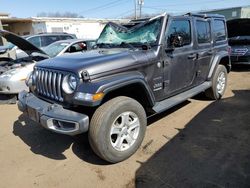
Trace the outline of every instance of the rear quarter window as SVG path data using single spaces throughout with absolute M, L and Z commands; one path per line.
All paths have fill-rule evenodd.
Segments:
M 215 19 L 214 21 L 213 28 L 215 37 L 215 41 L 221 41 L 226 40 L 226 31 L 225 22 L 222 20 Z

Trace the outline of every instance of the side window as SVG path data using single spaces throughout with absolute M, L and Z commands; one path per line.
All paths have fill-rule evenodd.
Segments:
M 35 37 L 28 38 L 27 40 L 31 43 L 37 47 L 41 47 L 41 41 L 39 36 L 35 36 Z
M 167 42 L 169 46 L 170 44 L 170 37 L 174 35 L 181 35 L 183 38 L 183 44 L 185 45 L 189 45 L 191 42 L 191 30 L 190 21 L 188 20 L 174 20 L 171 22 L 166 38 L 167 36 Z
M 81 42 L 74 44 L 68 48 L 70 49 L 67 50 L 67 52 L 72 53 L 82 51 L 86 51 L 87 49 L 86 43 L 84 42 Z
M 222 20 L 214 20 L 214 25 L 213 25 L 215 37 L 215 41 L 221 41 L 226 40 L 225 22 Z
M 68 35 L 63 35 L 61 36 L 60 37 L 61 40 L 73 39 L 73 37 Z
M 59 36 L 41 36 L 42 42 L 42 46 L 47 46 L 52 43 L 57 41 L 60 40 Z
M 203 21 L 197 20 L 196 23 L 197 37 L 199 45 L 200 44 L 205 43 L 209 43 L 211 40 L 211 38 L 210 25 L 208 21 Z

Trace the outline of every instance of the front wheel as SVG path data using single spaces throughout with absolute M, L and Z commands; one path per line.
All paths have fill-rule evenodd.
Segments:
M 205 91 L 205 93 L 208 98 L 216 100 L 221 98 L 225 92 L 226 87 L 227 83 L 227 71 L 225 67 L 226 66 L 220 65 L 219 64 L 212 78 L 212 84 L 211 88 L 210 88 Z
M 146 118 L 146 114 L 144 109 L 140 103 L 135 100 L 131 98 L 120 96 L 122 97 L 117 97 L 108 101 L 99 107 L 95 112 L 91 120 L 89 132 L 89 141 L 92 148 L 97 155 L 103 159 L 109 162 L 114 163 L 122 161 L 128 158 L 133 154 L 134 154 L 141 144 L 143 140 L 145 133 L 147 123 Z

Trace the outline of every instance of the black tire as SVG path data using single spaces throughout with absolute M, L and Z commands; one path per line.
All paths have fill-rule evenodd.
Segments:
M 227 71 L 225 67 L 226 66 L 221 65 L 217 65 L 219 66 L 217 67 L 215 72 L 212 78 L 212 84 L 211 88 L 210 88 L 205 91 L 205 95 L 209 98 L 215 100 L 217 100 L 221 98 L 224 94 L 226 89 L 227 83 Z M 223 90 L 219 91 L 217 88 L 218 81 L 218 77 L 222 74 L 224 74 L 225 78 L 225 84 Z
M 16 104 L 17 98 L 17 96 L 12 94 L 0 94 L 0 104 Z
M 121 96 L 112 99 L 101 105 L 95 112 L 92 117 L 89 130 L 89 141 L 91 146 L 93 150 L 98 156 L 107 161 L 111 163 L 116 163 L 124 160 L 128 158 L 137 151 L 141 144 L 145 135 L 146 127 L 147 123 L 146 114 L 144 109 L 140 103 L 133 99 L 128 97 Z M 123 113 L 128 113 L 135 114 L 136 119 L 139 120 L 139 128 L 137 128 L 137 138 L 133 140 L 133 144 L 129 148 L 124 151 L 118 151 L 112 144 L 111 129 L 115 122 L 117 122 L 120 117 Z M 128 123 L 135 120 L 129 119 Z M 126 140 L 123 145 L 126 144 Z M 118 135 L 123 135 L 122 133 Z M 125 141 L 123 139 L 122 143 Z M 129 118 L 131 117 L 128 115 Z

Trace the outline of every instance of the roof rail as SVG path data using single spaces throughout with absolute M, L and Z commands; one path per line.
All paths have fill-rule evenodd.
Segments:
M 183 15 L 186 16 L 192 16 L 204 18 L 212 18 L 210 17 L 217 18 L 225 18 L 224 15 L 216 14 L 208 14 L 204 13 L 206 14 L 198 13 L 187 13 Z

